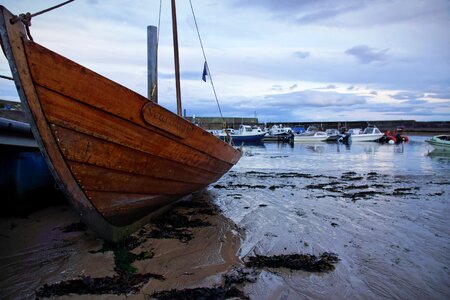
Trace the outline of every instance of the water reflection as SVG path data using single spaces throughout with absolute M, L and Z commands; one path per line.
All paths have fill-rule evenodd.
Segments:
M 325 151 L 325 145 L 322 143 L 310 143 L 312 144 L 306 143 L 302 143 L 301 146 L 302 147 L 306 150 L 310 152 L 320 153 L 324 153 Z
M 428 156 L 434 161 L 440 163 L 445 163 L 450 164 L 450 152 L 435 150 L 434 150 L 430 152 L 426 155 Z
M 394 153 L 404 153 L 404 143 L 398 143 L 400 144 L 396 144 L 394 147 Z
M 374 154 L 379 151 L 378 150 L 380 146 L 380 144 L 378 143 L 373 143 L 367 142 L 371 144 L 365 146 L 364 148 L 364 152 L 368 154 Z

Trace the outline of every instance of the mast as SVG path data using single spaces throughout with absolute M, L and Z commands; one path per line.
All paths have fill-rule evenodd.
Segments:
M 147 55 L 148 89 L 148 99 L 156 103 L 158 102 L 157 79 L 157 50 L 158 48 L 157 27 L 153 26 L 147 26 Z
M 176 15 L 176 11 L 175 0 L 171 0 L 172 12 L 172 21 L 173 35 L 174 53 L 175 75 L 176 90 L 177 104 L 177 112 L 178 116 L 182 116 L 181 94 L 180 83 L 180 77 L 179 60 L 178 41 L 177 26 Z

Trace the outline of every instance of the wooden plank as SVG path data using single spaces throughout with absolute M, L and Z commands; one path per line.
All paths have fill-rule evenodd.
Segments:
M 146 123 L 155 127 L 163 129 L 168 132 L 174 135 L 182 138 L 186 138 L 188 136 L 192 136 L 193 126 L 186 126 L 182 122 L 178 122 L 178 116 L 172 114 L 167 110 L 156 104 L 151 102 L 147 102 L 142 108 L 142 116 Z
M 232 164 L 223 162 L 187 146 L 176 142 L 155 132 L 139 126 L 93 107 L 80 103 L 41 87 L 35 87 L 39 96 L 47 118 L 52 123 L 65 127 L 115 143 L 190 166 L 194 166 L 209 171 L 214 171 L 224 173 L 232 167 Z
M 106 111 L 142 126 L 151 128 L 162 133 L 157 127 L 149 126 L 142 118 L 141 111 L 144 105 L 149 102 L 146 98 L 104 77 L 34 43 L 26 44 L 26 50 L 32 76 L 36 83 L 64 95 Z M 188 138 L 181 139 L 179 142 L 189 145 L 217 158 L 235 164 L 239 159 L 242 153 L 200 128 L 170 112 L 176 128 L 187 128 L 185 132 L 191 132 Z M 173 138 L 173 130 L 169 130 L 167 126 L 162 128 Z
M 67 159 L 74 161 L 90 164 L 111 169 L 121 170 L 126 172 L 166 179 L 174 179 L 180 181 L 204 184 L 208 184 L 217 180 L 221 177 L 221 174 L 210 172 L 194 167 L 188 166 L 166 159 L 139 151 L 84 134 L 59 126 L 51 126 L 57 139 L 61 150 Z
M 154 177 L 138 175 L 99 167 L 80 163 L 72 161 L 67 162 L 71 170 L 79 185 L 85 190 L 112 192 L 125 193 L 133 193 L 159 195 L 184 195 L 203 188 L 207 185 L 203 184 L 197 184 L 154 178 Z
M 121 226 L 130 222 L 130 219 L 138 219 L 143 217 L 151 211 L 155 210 L 178 198 L 178 195 L 173 196 L 123 193 L 102 192 L 96 191 L 86 191 L 87 196 L 95 206 L 108 220 L 110 222 L 118 226 Z

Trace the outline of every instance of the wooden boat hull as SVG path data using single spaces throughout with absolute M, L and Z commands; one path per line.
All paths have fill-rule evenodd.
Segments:
M 109 240 L 118 240 L 137 229 L 151 217 L 151 213 L 184 196 L 202 189 L 217 180 L 239 160 L 241 152 L 173 113 L 124 87 L 81 66 L 27 39 L 23 26 L 19 23 L 11 24 L 12 14 L 1 6 L 0 24 L 2 47 L 8 59 L 21 100 L 28 115 L 34 136 L 56 180 L 84 221 L 103 238 Z

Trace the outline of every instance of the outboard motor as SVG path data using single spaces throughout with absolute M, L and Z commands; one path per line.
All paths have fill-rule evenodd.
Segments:
M 351 143 L 350 137 L 351 135 L 350 133 L 346 133 L 341 139 L 340 137 L 340 141 L 344 144 L 349 145 L 347 144 Z

